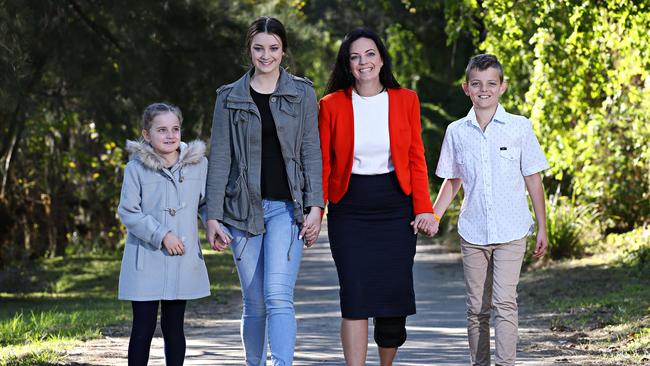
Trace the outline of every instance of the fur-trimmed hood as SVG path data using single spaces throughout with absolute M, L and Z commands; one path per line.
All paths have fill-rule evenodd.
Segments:
M 127 140 L 126 145 L 126 150 L 130 155 L 130 160 L 139 160 L 145 166 L 154 170 L 160 170 L 164 168 L 166 164 L 165 160 L 154 151 L 152 146 L 147 142 L 143 140 L 134 141 L 130 140 Z M 195 140 L 188 143 L 180 142 L 180 154 L 178 162 L 175 165 L 179 167 L 196 164 L 200 162 L 205 155 L 206 147 L 205 143 L 200 140 Z

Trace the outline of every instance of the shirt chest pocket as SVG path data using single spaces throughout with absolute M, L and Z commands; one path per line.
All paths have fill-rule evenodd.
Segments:
M 521 148 L 517 147 L 509 146 L 501 147 L 499 151 L 499 158 L 500 164 L 504 172 L 514 174 L 520 172 Z
M 514 161 L 519 162 L 521 153 L 521 149 L 518 147 L 504 147 L 500 148 L 499 154 L 502 158 L 510 161 Z
M 473 165 L 473 162 L 480 162 L 481 158 L 480 151 L 463 146 L 460 146 L 455 149 L 454 155 L 455 163 L 468 168 L 469 165 Z
M 465 181 L 473 181 L 475 174 L 475 170 L 472 163 L 472 155 L 471 151 L 461 146 L 456 146 L 454 153 L 454 165 L 458 175 Z

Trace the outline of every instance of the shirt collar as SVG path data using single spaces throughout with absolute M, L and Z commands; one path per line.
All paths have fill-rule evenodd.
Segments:
M 509 119 L 508 115 L 502 105 L 499 103 L 497 107 L 496 111 L 491 121 L 497 122 L 502 124 L 506 124 Z M 474 107 L 472 107 L 466 117 L 467 124 L 473 125 L 479 127 L 475 112 Z

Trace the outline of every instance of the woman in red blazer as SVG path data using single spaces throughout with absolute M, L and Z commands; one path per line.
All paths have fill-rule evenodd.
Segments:
M 328 85 L 327 94 L 320 102 L 319 125 L 323 163 L 323 188 L 328 210 L 328 232 L 333 258 L 336 264 L 339 279 L 342 320 L 341 331 L 342 344 L 347 365 L 364 365 L 367 352 L 368 318 L 374 318 L 375 328 L 374 339 L 378 346 L 381 365 L 391 365 L 397 350 L 406 340 L 405 317 L 415 313 L 415 302 L 412 271 L 417 230 L 428 234 L 434 219 L 428 188 L 428 178 L 421 133 L 419 101 L 415 92 L 400 87 L 392 74 L 389 55 L 381 39 L 371 29 L 359 28 L 349 33 L 342 42 Z

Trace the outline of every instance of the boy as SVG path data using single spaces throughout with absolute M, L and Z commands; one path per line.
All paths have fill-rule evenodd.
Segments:
M 437 219 L 442 216 L 462 185 L 465 195 L 458 221 L 467 297 L 468 330 L 471 364 L 477 366 L 490 365 L 490 337 L 489 322 L 492 308 L 495 313 L 495 365 L 515 365 L 518 324 L 516 290 L 526 246 L 526 238 L 535 227 L 528 208 L 525 186 L 531 198 L 538 228 L 533 256 L 539 259 L 545 254 L 547 247 L 545 200 L 540 171 L 549 167 L 533 131 L 531 122 L 524 117 L 507 113 L 499 103 L 499 98 L 507 89 L 502 67 L 494 55 L 484 54 L 473 57 L 466 68 L 466 80 L 462 85 L 464 93 L 469 96 L 473 105 L 467 116 L 449 125 L 445 135 L 436 172 L 439 177 L 445 178 L 433 208 Z

